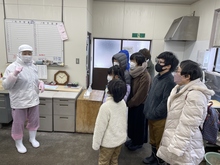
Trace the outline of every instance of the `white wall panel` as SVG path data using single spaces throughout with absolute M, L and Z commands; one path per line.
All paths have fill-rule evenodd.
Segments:
M 18 4 L 18 0 L 5 0 L 5 4 Z M 3 1 L 2 0 L 2 2 L 3 2 Z
M 19 14 L 18 14 L 20 19 L 30 19 L 43 20 L 60 21 L 61 21 L 61 7 L 46 6 L 28 5 L 19 5 Z
M 162 40 L 156 40 L 156 39 L 152 41 L 151 49 L 152 61 L 155 65 L 155 59 L 158 55 L 164 51 L 164 41 Z
M 125 7 L 124 9 L 122 8 L 121 10 L 124 10 L 124 15 L 121 21 L 123 22 L 123 34 L 122 38 L 132 38 L 132 33 L 145 33 L 145 37 L 148 39 L 152 39 L 153 37 L 154 19 L 155 9 L 155 5 L 148 4 L 148 5 L 144 3 L 125 3 Z
M 67 7 L 77 7 L 86 8 L 87 6 L 87 0 L 64 0 L 64 6 Z
M 213 21 L 214 11 L 217 6 L 215 6 L 215 0 L 208 1 L 206 0 L 201 0 L 196 3 L 194 3 L 191 7 L 191 12 L 195 11 L 195 15 L 198 16 L 200 16 L 199 25 L 197 40 L 209 40 L 211 35 L 211 30 Z
M 85 8 L 81 8 L 65 7 L 64 10 L 64 20 L 65 26 L 69 40 L 63 43 L 65 43 L 64 48 L 65 46 L 65 62 L 66 68 L 65 70 L 70 74 L 70 78 L 72 82 L 76 82 L 76 81 L 81 85 L 85 86 L 86 80 L 86 48 L 87 28 L 87 18 L 86 20 L 87 13 L 87 9 Z M 79 58 L 80 62 L 79 64 L 76 64 L 76 58 Z
M 14 19 L 19 18 L 18 10 L 18 6 L 14 4 L 5 4 L 6 18 L 16 18 Z
M 97 37 L 114 38 L 122 38 L 123 36 L 123 27 L 126 26 L 123 22 L 124 16 L 124 3 L 118 3 L 106 2 L 102 2 L 94 1 L 93 7 L 94 5 L 93 14 L 93 36 Z
M 92 33 L 92 18 L 93 4 L 93 0 L 87 0 L 87 31 L 91 33 Z
M 215 9 L 216 9 L 220 8 L 220 1 L 218 0 L 212 0 L 215 1 Z
M 23 4 L 28 5 L 42 5 L 57 6 L 61 6 L 62 0 L 17 0 L 19 5 Z
M 185 42 L 174 42 L 170 41 L 172 42 L 166 42 L 165 44 L 164 51 L 168 51 L 172 52 L 176 55 L 180 62 L 181 61 L 182 61 L 184 57 L 183 56 L 184 54 Z

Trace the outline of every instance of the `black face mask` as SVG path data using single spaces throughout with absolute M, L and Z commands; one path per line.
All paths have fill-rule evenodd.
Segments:
M 161 69 L 165 66 L 161 66 L 161 65 L 157 63 L 155 66 L 155 69 L 157 72 L 161 72 L 165 69 Z

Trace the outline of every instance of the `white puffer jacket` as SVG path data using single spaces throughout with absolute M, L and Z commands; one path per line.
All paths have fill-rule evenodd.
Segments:
M 172 90 L 167 102 L 168 110 L 168 114 L 164 131 L 160 146 L 156 155 L 168 163 L 172 165 L 198 165 L 203 159 L 205 153 L 204 151 L 203 140 L 201 132 L 199 128 L 203 123 L 207 113 L 207 105 L 210 98 L 214 93 L 214 91 L 210 90 L 198 79 L 192 81 L 186 85 L 177 93 L 179 87 L 177 84 Z
M 3 80 L 2 84 L 4 88 L 5 89 L 9 91 L 10 100 L 11 108 L 16 109 L 22 109 L 31 107 L 35 106 L 39 104 L 39 82 L 37 69 L 35 65 L 31 63 L 27 64 L 22 61 L 18 56 L 16 60 L 16 61 L 11 64 L 7 67 L 3 76 Z M 22 66 L 23 67 L 22 71 L 17 75 L 19 76 L 14 76 L 13 73 L 18 66 Z

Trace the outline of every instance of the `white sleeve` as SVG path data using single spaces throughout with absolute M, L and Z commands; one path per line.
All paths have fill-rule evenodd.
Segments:
M 2 85 L 5 90 L 9 90 L 9 89 L 13 88 L 13 87 L 16 82 L 18 77 L 13 75 L 12 71 L 11 73 L 7 68 L 3 76 L 3 78 Z
M 100 107 L 98 115 L 96 119 L 95 127 L 94 131 L 93 138 L 92 148 L 95 150 L 99 150 L 99 149 L 101 145 L 102 140 L 105 133 L 106 129 L 108 125 L 109 119 L 109 114 L 107 110 L 103 108 L 105 107 L 103 106 L 105 103 Z

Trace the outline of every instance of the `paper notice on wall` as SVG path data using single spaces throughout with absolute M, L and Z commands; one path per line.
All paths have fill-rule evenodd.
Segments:
M 36 65 L 38 70 L 38 75 L 39 79 L 47 79 L 47 65 Z
M 134 53 L 133 48 L 134 47 L 123 47 L 123 50 L 127 50 L 129 52 L 129 56 L 130 55 Z
M 65 28 L 63 23 L 59 23 L 58 25 L 57 23 L 57 27 L 62 40 L 63 40 L 63 41 L 68 39 L 67 32 L 66 34 Z

